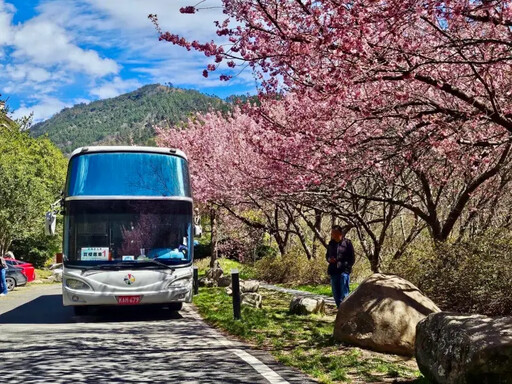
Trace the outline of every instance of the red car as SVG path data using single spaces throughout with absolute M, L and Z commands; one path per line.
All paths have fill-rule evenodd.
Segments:
M 10 258 L 5 258 L 6 262 L 10 265 L 15 267 L 22 268 L 22 272 L 26 277 L 28 282 L 35 280 L 35 270 L 34 266 L 30 263 L 25 262 L 23 261 Z

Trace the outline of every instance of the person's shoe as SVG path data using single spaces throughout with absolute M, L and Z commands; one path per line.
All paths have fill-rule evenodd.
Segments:
M 8 294 L 0 293 L 0 296 L 6 296 Z

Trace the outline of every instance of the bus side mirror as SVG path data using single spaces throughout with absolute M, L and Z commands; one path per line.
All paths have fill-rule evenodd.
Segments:
M 54 212 L 50 211 L 46 213 L 45 218 L 45 234 L 48 236 L 55 236 L 56 232 L 56 216 Z
M 202 236 L 202 229 L 201 225 L 194 225 L 194 237 L 198 238 Z

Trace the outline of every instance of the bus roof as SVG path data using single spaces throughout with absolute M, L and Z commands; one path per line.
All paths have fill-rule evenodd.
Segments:
M 176 155 L 188 160 L 186 154 L 182 151 L 178 149 L 159 147 L 135 146 L 89 146 L 87 147 L 81 147 L 74 150 L 71 155 L 70 159 L 78 155 L 83 154 L 107 152 L 139 152 L 156 153 Z

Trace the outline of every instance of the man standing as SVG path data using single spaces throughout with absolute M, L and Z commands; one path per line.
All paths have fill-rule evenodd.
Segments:
M 340 304 L 349 293 L 349 278 L 355 259 L 353 246 L 350 240 L 345 238 L 343 230 L 339 225 L 332 226 L 331 236 L 331 240 L 328 245 L 326 259 L 329 263 L 328 272 L 331 278 L 331 285 L 334 299 L 338 308 Z

